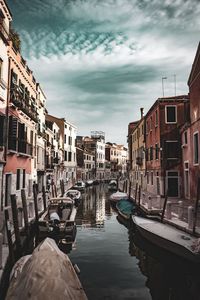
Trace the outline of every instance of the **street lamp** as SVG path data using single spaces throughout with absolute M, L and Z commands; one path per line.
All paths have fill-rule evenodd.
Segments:
M 166 78 L 168 77 L 162 77 L 162 87 L 163 99 L 164 97 L 164 80 L 168 79 Z

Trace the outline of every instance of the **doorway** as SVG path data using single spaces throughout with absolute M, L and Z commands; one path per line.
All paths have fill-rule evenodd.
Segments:
M 171 197 L 175 197 L 175 198 L 179 197 L 179 175 L 178 171 L 167 171 L 167 184 L 168 196 Z

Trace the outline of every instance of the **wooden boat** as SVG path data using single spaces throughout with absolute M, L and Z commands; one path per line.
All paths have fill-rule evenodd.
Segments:
M 53 238 L 58 243 L 62 242 L 65 244 L 69 243 L 74 242 L 76 235 L 76 226 L 75 219 L 77 211 L 74 201 L 70 198 L 64 197 L 58 198 L 53 198 L 49 200 L 48 208 L 42 215 L 39 219 L 38 226 L 39 224 L 39 239 L 40 241 L 47 237 Z
M 85 189 L 85 183 L 82 181 L 77 181 L 75 185 L 74 184 L 73 188 L 79 190 L 80 191 L 84 191 Z
M 130 219 L 136 208 L 133 202 L 128 199 L 123 199 L 119 200 L 116 204 L 116 207 L 119 214 L 126 219 Z
M 74 190 L 72 189 L 68 190 L 67 190 L 64 195 L 64 197 L 69 197 L 73 200 L 74 200 L 76 206 L 78 206 L 80 203 L 82 196 L 81 197 L 81 192 L 75 189 Z
M 191 261 L 200 263 L 200 240 L 197 238 L 174 227 L 167 224 L 164 224 L 157 221 L 144 218 L 136 216 L 133 216 L 132 218 L 140 234 L 147 240 L 153 244 L 183 258 Z
M 111 200 L 109 201 L 117 202 L 122 199 L 128 199 L 128 194 L 126 193 L 121 192 L 117 191 L 117 192 L 112 194 L 109 199 Z
M 90 180 L 86 181 L 86 186 L 92 186 L 93 184 L 93 180 Z
M 7 294 L 6 300 L 25 300 L 29 299 L 46 300 L 52 299 L 61 300 L 65 299 L 68 300 L 87 300 L 87 297 L 84 291 L 77 275 L 68 256 L 59 250 L 54 240 L 47 238 L 31 253 L 33 254 L 21 258 L 15 265 L 12 271 L 10 279 L 10 283 Z
M 111 191 L 117 191 L 117 181 L 115 180 L 111 180 L 108 185 L 108 189 Z

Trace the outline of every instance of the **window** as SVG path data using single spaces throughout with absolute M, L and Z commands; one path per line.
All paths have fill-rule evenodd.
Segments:
M 68 139 L 68 145 L 72 145 L 72 137 L 69 136 Z
M 151 185 L 153 185 L 153 170 L 151 173 Z
M 151 145 L 150 150 L 150 160 L 153 160 L 153 147 Z
M 158 125 L 158 111 L 156 109 L 155 114 L 155 127 L 159 126 Z
M 185 131 L 184 134 L 184 141 L 183 141 L 186 146 L 187 142 L 187 131 Z
M 0 133 L 1 131 L 0 138 L 0 146 L 3 146 L 4 144 L 4 126 L 5 122 L 4 124 L 5 117 L 1 115 L 0 116 Z
M 199 135 L 197 131 L 196 133 L 194 133 L 193 141 L 194 149 L 194 154 L 193 152 L 194 158 L 194 164 L 198 164 L 199 162 Z
M 23 177 L 22 188 L 25 188 L 26 178 L 26 171 L 27 170 L 23 169 Z
M 147 162 L 149 158 L 149 150 L 150 149 L 146 148 L 146 153 L 145 151 L 146 156 L 145 158 Z
M 165 122 L 168 123 L 176 123 L 177 121 L 177 107 L 175 106 L 166 106 L 165 109 Z
M 64 142 L 66 145 L 67 138 L 65 133 L 64 138 Z
M 71 162 L 72 160 L 72 152 L 68 152 L 68 161 Z
M 16 180 L 16 190 L 20 190 L 20 169 L 17 169 Z
M 159 149 L 158 144 L 155 144 L 155 159 L 159 159 Z
M 64 154 L 64 160 L 67 161 L 67 151 L 65 151 Z
M 166 158 L 169 159 L 178 159 L 179 157 L 179 152 L 178 141 L 166 141 Z

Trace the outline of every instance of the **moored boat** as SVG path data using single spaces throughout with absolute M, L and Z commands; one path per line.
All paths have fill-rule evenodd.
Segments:
M 86 181 L 86 186 L 92 186 L 93 184 L 93 180 L 90 180 Z
M 110 196 L 109 200 L 110 198 L 110 201 L 117 202 L 122 199 L 128 199 L 128 194 L 127 193 L 123 193 L 123 192 L 118 191 L 114 193 Z
M 87 297 L 84 291 L 77 275 L 68 256 L 59 250 L 54 240 L 47 238 L 31 253 L 33 254 L 21 258 L 15 265 L 10 277 L 10 283 L 7 294 L 6 300 L 25 300 L 29 299 L 46 300 L 52 299 L 61 300 L 65 299 L 68 300 L 87 300 Z
M 116 207 L 117 209 L 119 214 L 126 219 L 130 219 L 136 208 L 133 202 L 134 201 L 132 201 L 128 199 L 121 199 L 116 203 Z
M 59 244 L 63 242 L 65 244 L 69 243 L 74 242 L 76 235 L 76 225 L 75 220 L 77 209 L 74 202 L 75 201 L 68 197 L 63 197 L 59 198 L 54 198 L 50 199 L 47 210 L 43 213 L 39 219 L 38 223 L 39 229 L 39 239 L 40 241 L 48 237 L 52 238 Z
M 81 200 L 82 196 L 81 197 L 81 192 L 79 190 L 73 189 L 75 190 L 71 189 L 69 190 L 67 190 L 64 195 L 64 197 L 69 197 L 73 200 L 75 201 L 75 205 L 78 206 Z
M 111 191 L 117 191 L 117 181 L 115 180 L 111 180 L 108 185 L 108 189 Z
M 85 190 L 85 186 L 86 186 L 84 182 L 82 181 L 77 181 L 75 185 L 74 184 L 73 188 L 79 190 L 80 191 L 84 191 Z
M 144 218 L 136 216 L 133 216 L 132 219 L 142 237 L 146 239 L 153 244 L 170 252 L 178 256 L 191 261 L 200 263 L 200 243 L 199 239 L 174 227 L 170 225 L 161 223 L 157 221 Z

